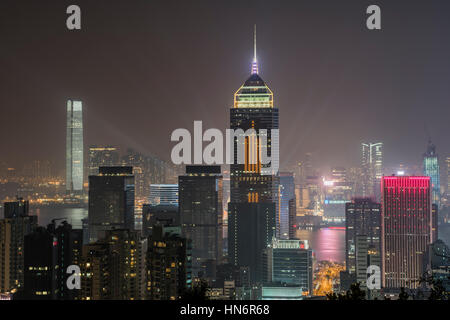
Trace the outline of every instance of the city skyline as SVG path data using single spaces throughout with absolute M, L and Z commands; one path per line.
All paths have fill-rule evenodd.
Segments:
M 296 163 L 306 152 L 312 152 L 319 166 L 358 165 L 358 144 L 367 141 L 383 141 L 386 165 L 419 165 L 429 133 L 443 157 L 450 153 L 445 138 L 450 134 L 443 117 L 429 117 L 433 114 L 446 114 L 447 91 L 439 85 L 430 86 L 426 83 L 446 83 L 450 68 L 444 58 L 450 49 L 444 42 L 445 33 L 431 33 L 434 28 L 445 22 L 436 4 L 430 4 L 425 12 L 420 5 L 410 4 L 408 12 L 400 11 L 401 4 L 382 3 L 384 11 L 412 17 L 425 14 L 422 24 L 411 24 L 400 18 L 394 19 L 388 14 L 385 20 L 387 32 L 370 33 L 356 14 L 365 10 L 362 4 L 329 4 L 338 14 L 329 14 L 321 5 L 288 3 L 279 13 L 289 17 L 283 21 L 273 11 L 273 5 L 257 6 L 256 12 L 246 15 L 253 8 L 250 3 L 244 4 L 234 24 L 223 21 L 232 14 L 237 3 L 231 2 L 226 8 L 216 4 L 179 5 L 175 11 L 168 5 L 150 6 L 139 0 L 127 13 L 136 17 L 135 22 L 120 20 L 109 29 L 105 28 L 107 15 L 100 10 L 100 6 L 81 1 L 80 5 L 87 16 L 79 33 L 71 33 L 52 16 L 58 8 L 43 4 L 32 7 L 43 14 L 23 21 L 21 25 L 13 24 L 13 19 L 25 13 L 13 4 L 7 7 L 6 22 L 17 27 L 2 31 L 10 47 L 9 51 L 1 53 L 0 63 L 9 72 L 21 58 L 20 75 L 28 77 L 28 81 L 17 87 L 6 71 L 0 80 L 6 89 L 0 97 L 0 103 L 13 107 L 1 111 L 2 116 L 16 116 L 20 111 L 22 123 L 31 129 L 15 133 L 14 139 L 8 138 L 9 123 L 0 129 L 0 147 L 15 151 L 18 144 L 24 147 L 0 159 L 13 166 L 20 166 L 31 156 L 38 159 L 48 157 L 60 172 L 64 166 L 59 148 L 64 148 L 64 143 L 56 133 L 64 130 L 59 121 L 47 121 L 62 117 L 62 106 L 69 96 L 77 96 L 84 104 L 86 144 L 116 145 L 123 149 L 130 147 L 144 153 L 152 153 L 168 160 L 170 153 L 170 132 L 176 128 L 192 126 L 192 120 L 201 119 L 210 127 L 225 128 L 227 109 L 233 104 L 228 94 L 245 75 L 253 54 L 251 37 L 254 22 L 258 25 L 259 71 L 276 94 L 274 100 L 280 108 L 280 122 L 284 129 L 280 131 L 282 167 Z M 33 59 L 22 55 L 20 36 L 28 36 L 27 26 L 44 18 L 47 23 L 32 30 L 41 41 Z M 183 9 L 193 13 L 200 6 L 215 18 L 201 20 L 187 29 L 177 27 L 190 19 L 181 16 Z M 410 50 L 405 58 L 405 48 L 414 48 L 418 40 L 406 34 L 414 35 L 429 45 L 429 50 Z M 30 72 L 46 68 L 39 90 L 35 90 L 37 78 Z M 49 62 L 41 51 L 53 50 L 60 57 Z M 63 64 L 72 66 L 69 77 L 65 77 L 58 71 Z M 40 112 L 32 116 L 25 111 L 36 104 L 40 105 Z M 106 13 L 118 14 L 121 3 L 106 8 Z M 36 130 L 34 125 L 46 121 L 48 130 Z M 165 85 L 170 80 L 178 89 L 176 94 Z M 119 42 L 124 50 L 112 50 L 111 44 Z M 162 20 L 170 13 L 179 20 Z M 125 82 L 133 83 L 133 90 L 125 89 Z M 397 84 L 395 95 L 391 88 L 393 78 Z M 157 36 L 164 26 L 166 38 Z M 273 16 L 271 26 L 263 18 Z M 394 37 L 402 37 L 403 43 L 395 43 Z M 66 48 L 85 48 L 84 53 Z M 114 74 L 120 74 L 124 81 L 115 80 Z M 157 121 L 158 116 L 167 119 L 163 124 Z M 187 47 L 187 40 L 197 45 Z M 355 36 L 360 42 L 348 41 Z M 293 19 L 294 12 L 301 19 Z M 216 15 L 220 9 L 224 16 Z M 397 69 L 391 70 L 394 62 Z
M 14 22 L 18 29 L 7 34 L 8 50 L 0 51 L 0 66 L 6 69 L 0 76 L 0 103 L 15 106 L 0 109 L 6 120 L 0 128 L 0 146 L 6 151 L 0 159 L 0 300 L 342 300 L 450 300 L 450 149 L 448 128 L 450 92 L 440 85 L 450 82 L 450 65 L 445 58 L 450 49 L 443 41 L 448 31 L 436 32 L 436 27 L 449 23 L 436 3 L 425 7 L 411 3 L 408 18 L 429 17 L 414 24 L 392 18 L 405 17 L 400 5 L 382 1 L 383 25 L 380 29 L 380 6 L 355 2 L 325 5 L 290 1 L 279 7 L 268 1 L 224 4 L 204 2 L 171 6 L 172 0 L 163 3 L 140 0 L 126 6 L 120 2 L 104 6 L 82 1 L 67 8 L 66 15 L 74 14 L 62 32 L 52 14 L 64 5 L 34 4 L 26 9 L 13 3 L 6 7 L 6 24 Z M 35 22 L 36 37 L 23 42 L 19 35 L 29 34 L 26 25 Z M 14 129 L 14 145 L 1 131 Z M 413 31 L 416 38 L 404 36 Z

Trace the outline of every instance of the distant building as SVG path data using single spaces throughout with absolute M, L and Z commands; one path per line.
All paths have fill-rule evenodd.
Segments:
M 66 189 L 69 194 L 80 193 L 83 191 L 84 165 L 84 155 L 83 132 L 83 124 L 82 101 L 68 100 L 67 103 L 67 114 L 66 137 Z
M 135 177 L 135 189 L 136 199 L 147 201 L 150 193 L 150 184 L 161 184 L 166 183 L 166 172 L 168 168 L 173 169 L 164 161 L 154 156 L 142 154 L 131 149 L 128 149 L 126 153 L 122 158 L 121 163 L 124 166 L 129 166 L 133 167 L 133 174 Z
M 279 208 L 277 228 L 277 237 L 281 239 L 289 239 L 290 230 L 292 223 L 292 218 L 290 215 L 294 209 L 289 204 L 292 199 L 295 204 L 295 193 L 294 174 L 289 172 L 280 172 L 280 193 Z
M 178 206 L 179 198 L 179 189 L 178 184 L 150 184 L 150 192 L 149 203 L 154 206 L 159 205 L 163 205 Z
M 149 239 L 149 243 L 147 257 L 147 298 L 151 300 L 177 300 L 181 299 L 185 291 L 192 287 L 192 278 L 191 241 L 181 237 L 181 228 L 156 226 L 153 231 L 152 235 Z
M 5 219 L 0 219 L 0 293 L 13 293 L 23 288 L 24 278 L 24 246 L 25 236 L 31 233 L 36 229 L 38 224 L 37 216 L 28 216 L 28 202 L 18 198 L 18 201 L 5 203 Z
M 324 203 L 323 208 L 324 212 L 324 216 L 328 218 L 343 218 L 345 211 L 345 205 L 350 202 L 352 198 L 354 182 L 347 181 L 347 170 L 342 167 L 333 167 L 331 173 L 331 178 L 323 181 L 324 199 Z
M 208 271 L 201 267 L 209 260 L 221 261 L 223 253 L 223 231 L 222 183 L 222 179 L 220 166 L 186 166 L 186 174 L 179 177 L 179 212 L 182 234 L 183 237 L 192 241 L 192 266 L 195 277 L 200 271 L 204 274 Z
M 301 288 L 303 293 L 306 295 L 311 295 L 313 288 L 313 251 L 309 247 L 307 241 L 297 240 L 289 240 L 273 239 L 272 243 L 266 250 L 264 257 L 264 265 L 265 279 L 264 283 L 268 284 L 279 283 L 285 285 L 294 285 Z
M 382 264 L 382 286 L 387 289 L 397 289 L 402 287 L 416 289 L 419 285 L 419 279 L 424 274 L 423 261 L 428 245 L 433 242 L 431 194 L 431 182 L 430 177 L 410 176 L 385 176 L 382 180 Z
M 29 208 L 29 201 L 25 200 L 21 198 L 17 198 L 17 200 L 15 201 L 9 202 L 5 202 L 4 205 L 4 218 L 11 218 L 24 217 L 28 216 Z
M 362 169 L 363 187 L 363 192 L 362 196 L 367 197 L 375 196 L 377 200 L 379 196 L 380 182 L 381 178 L 383 175 L 383 145 L 382 141 L 377 143 L 362 143 L 362 161 L 361 165 Z
M 440 205 L 440 175 L 438 155 L 437 154 L 435 145 L 429 141 L 426 153 L 424 153 L 423 158 L 423 174 L 431 178 L 432 198 L 432 203 L 436 204 L 439 209 Z
M 135 230 L 134 209 L 135 189 L 133 171 L 132 167 L 100 167 L 98 176 L 89 176 L 89 202 L 88 217 L 89 241 L 94 242 L 104 236 L 105 231 L 115 229 L 124 229 Z
M 172 205 L 155 205 L 143 204 L 143 217 L 142 232 L 145 237 L 151 236 L 154 225 L 169 226 L 180 226 L 180 221 L 179 210 L 178 206 Z
M 89 176 L 98 175 L 99 171 L 99 167 L 108 167 L 115 166 L 119 165 L 119 156 L 118 149 L 113 146 L 89 146 Z

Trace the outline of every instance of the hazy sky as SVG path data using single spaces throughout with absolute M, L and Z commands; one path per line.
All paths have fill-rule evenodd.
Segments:
M 450 86 L 450 1 L 301 1 L 229 1 L 170 1 L 166 0 L 116 1 L 30 1 L 1 0 L 0 5 L 0 160 L 19 165 L 33 159 L 52 159 L 60 170 L 64 168 L 65 144 L 65 105 L 68 98 L 82 99 L 85 109 L 85 144 L 113 144 L 123 148 L 131 147 L 169 159 L 172 146 L 170 135 L 175 128 L 193 128 L 193 120 L 203 120 L 204 128 L 227 128 L 234 93 L 249 75 L 252 56 L 253 23 L 258 25 L 258 54 L 260 75 L 274 92 L 275 105 L 280 109 L 281 164 L 293 163 L 306 152 L 313 152 L 317 165 L 358 165 L 361 141 L 384 141 L 386 165 L 399 163 L 418 164 L 427 144 L 426 126 L 442 159 L 450 154 Z M 66 27 L 66 7 L 71 4 L 80 5 L 82 12 L 82 31 L 69 31 Z M 366 7 L 377 3 L 382 9 L 382 31 L 369 31 L 366 27 Z

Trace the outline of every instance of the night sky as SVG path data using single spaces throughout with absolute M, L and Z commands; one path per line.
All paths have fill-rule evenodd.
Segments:
M 259 73 L 273 91 L 275 104 L 280 109 L 281 161 L 283 165 L 294 163 L 307 152 L 313 152 L 316 165 L 359 165 L 360 142 L 385 142 L 385 165 L 419 164 L 430 134 L 442 159 L 450 154 L 450 1 L 301 1 L 211 1 L 126 0 L 114 1 L 34 1 L 1 0 L 0 5 L 0 160 L 18 166 L 36 159 L 51 159 L 59 170 L 64 170 L 65 144 L 65 105 L 68 98 L 80 99 L 84 102 L 85 145 L 106 144 L 129 147 L 170 160 L 170 133 L 177 128 L 193 129 L 193 120 L 203 120 L 204 128 L 227 128 L 234 93 L 250 74 L 253 25 L 257 23 Z M 382 31 L 369 31 L 366 27 L 366 7 L 377 3 L 382 9 Z M 66 27 L 66 7 L 71 4 L 80 5 L 82 13 L 82 31 L 69 31 Z

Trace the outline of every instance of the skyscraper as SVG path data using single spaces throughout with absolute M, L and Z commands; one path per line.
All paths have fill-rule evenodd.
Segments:
M 267 247 L 265 254 L 265 258 L 263 262 L 264 266 L 264 278 L 266 284 L 275 283 L 286 285 L 293 285 L 300 286 L 305 293 L 312 294 L 313 285 L 313 250 L 309 248 L 308 241 L 297 240 L 293 239 L 289 240 L 273 239 L 272 243 Z
M 389 289 L 393 288 L 397 289 L 402 287 L 416 289 L 419 285 L 419 279 L 423 274 L 423 259 L 429 244 L 434 242 L 432 228 L 431 184 L 430 177 L 408 176 L 384 176 L 382 180 L 382 269 L 382 287 Z
M 17 198 L 17 200 L 15 201 L 9 202 L 5 202 L 4 205 L 4 218 L 8 219 L 9 218 L 13 218 L 24 217 L 28 216 L 29 208 L 29 201 L 25 200 L 22 199 L 24 198 Z
M 279 129 L 278 109 L 273 106 L 273 93 L 259 75 L 256 54 L 256 35 L 255 38 L 254 57 L 251 69 L 251 75 L 237 91 L 234 96 L 234 106 L 230 110 L 230 127 L 234 130 L 241 129 L 245 132 L 249 129 L 255 129 L 254 135 L 239 138 L 234 136 L 234 163 L 230 165 L 230 201 L 228 209 L 228 254 L 231 264 L 242 267 L 249 267 L 252 281 L 257 282 L 262 280 L 261 260 L 263 252 L 275 234 L 275 218 L 278 206 L 279 179 L 278 172 L 273 172 L 270 167 L 278 167 L 278 136 L 272 136 L 272 129 Z M 264 146 L 267 155 L 272 157 L 272 163 L 268 165 L 261 162 L 261 153 Z M 245 164 L 238 164 L 237 149 L 245 149 Z M 266 138 L 266 146 L 261 145 L 262 138 Z M 263 135 L 262 129 L 266 129 L 267 138 Z
M 100 167 L 98 176 L 89 176 L 89 200 L 88 219 L 89 239 L 91 243 L 103 237 L 105 231 L 115 229 L 125 229 L 134 230 L 134 201 L 135 197 L 134 192 L 135 189 L 133 171 L 133 167 Z
M 119 159 L 118 148 L 111 146 L 89 146 L 89 175 L 97 175 L 99 171 L 99 167 L 104 166 L 115 166 L 119 165 Z
M 363 192 L 362 196 L 366 197 L 375 196 L 377 199 L 379 196 L 379 188 L 380 180 L 383 174 L 383 145 L 382 141 L 377 143 L 362 143 L 362 164 Z
M 423 175 L 431 177 L 432 195 L 432 203 L 435 203 L 439 209 L 440 205 L 440 177 L 438 157 L 435 146 L 430 140 L 428 144 L 427 150 L 423 157 Z
M 325 180 L 323 188 L 324 192 L 324 217 L 338 217 L 342 218 L 345 213 L 345 204 L 350 202 L 352 198 L 353 186 L 352 182 L 347 181 L 347 169 L 340 167 L 333 167 L 331 174 L 331 180 Z
M 84 148 L 83 141 L 83 126 L 82 103 L 81 101 L 69 100 L 67 102 L 67 115 L 66 138 L 66 189 L 68 193 L 81 193 L 83 189 L 84 154 L 83 152 Z
M 295 190 L 294 177 L 293 173 L 289 172 L 280 172 L 280 190 L 279 211 L 277 219 L 277 238 L 284 239 L 289 239 L 289 235 L 290 227 L 293 222 L 290 216 L 290 209 L 291 207 L 291 214 L 294 207 L 296 206 L 290 206 L 290 201 L 293 200 L 295 201 Z
M 377 251 L 379 256 L 381 255 L 381 204 L 375 202 L 369 198 L 356 198 L 350 202 L 346 204 L 345 208 L 346 228 L 345 239 L 346 237 L 346 270 L 352 275 L 356 275 L 357 262 L 355 257 L 362 254 L 357 252 L 357 236 L 363 236 L 367 243 L 367 247 Z
M 201 270 L 203 274 L 210 270 L 206 270 L 206 263 L 209 261 L 215 261 L 215 263 L 220 263 L 223 255 L 222 250 L 223 246 L 222 242 L 223 234 L 222 229 L 223 225 L 222 216 L 223 212 L 222 203 L 222 179 L 220 166 L 189 166 L 186 166 L 186 174 L 179 177 L 179 214 L 183 237 L 192 241 L 192 267 L 195 277 Z
M 450 156 L 446 158 L 447 168 L 447 199 L 447 203 L 450 203 Z

